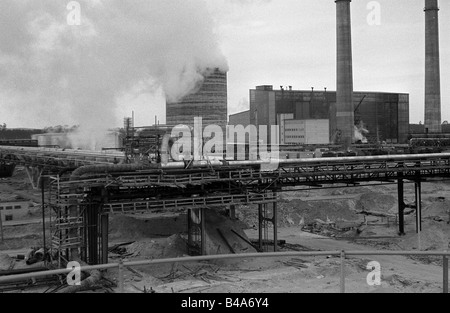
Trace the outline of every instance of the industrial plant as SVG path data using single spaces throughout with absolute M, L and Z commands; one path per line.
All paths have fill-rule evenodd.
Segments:
M 193 126 L 194 121 L 194 117 L 202 117 L 204 125 L 217 125 L 223 128 L 227 125 L 227 73 L 215 68 L 214 70 L 209 70 L 205 73 L 204 79 L 199 87 L 196 87 L 197 91 L 176 102 L 168 102 L 166 105 L 166 119 L 168 125 L 182 125 Z
M 378 292 L 431 292 L 448 293 L 448 264 L 450 239 L 450 134 L 443 129 L 441 111 L 438 0 L 425 0 L 424 23 L 426 31 L 425 64 L 424 126 L 413 132 L 410 123 L 410 94 L 404 92 L 354 91 L 351 0 L 336 0 L 336 91 L 321 87 L 301 90 L 272 81 L 248 87 L 249 109 L 228 116 L 229 74 L 218 65 L 202 70 L 200 79 L 186 96 L 166 100 L 166 124 L 138 127 L 134 117 L 126 117 L 121 129 L 111 129 L 99 140 L 88 147 L 77 146 L 71 132 L 31 134 L 29 138 L 3 138 L 0 131 L 0 293 L 18 292 L 61 293 L 93 292 L 104 293 L 205 293 Z M 378 265 L 386 272 L 377 279 L 370 275 Z M 230 129 L 242 136 L 229 136 Z M 196 128 L 201 117 L 201 130 Z

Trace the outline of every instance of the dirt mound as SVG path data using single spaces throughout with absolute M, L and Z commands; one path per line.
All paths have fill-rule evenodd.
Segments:
M 254 247 L 248 243 L 248 238 L 244 231 L 243 231 L 241 222 L 232 220 L 222 215 L 217 210 L 206 210 L 205 214 L 206 220 L 206 253 L 209 255 L 238 253 L 255 253 L 256 251 Z
M 421 248 L 423 250 L 438 250 L 440 251 L 448 249 L 449 242 L 449 238 L 447 234 L 441 229 L 435 226 L 425 226 L 420 236 Z M 404 240 L 399 243 L 399 246 L 405 250 L 418 249 L 418 234 L 409 234 Z
M 297 199 L 288 201 L 283 200 L 278 203 L 278 227 L 300 227 L 312 223 L 317 219 L 325 221 L 329 220 L 334 222 L 339 221 L 358 221 L 362 220 L 362 216 L 358 215 L 354 210 L 355 205 L 355 201 L 346 199 L 329 201 L 313 201 L 309 202 Z M 258 224 L 258 210 L 256 206 L 242 206 L 239 211 L 239 218 L 249 226 L 249 228 L 255 228 Z
M 12 264 L 16 263 L 15 262 L 9 255 L 5 254 L 0 254 L 0 271 L 5 271 L 10 269 Z
M 356 221 L 362 219 L 350 208 L 352 207 L 351 200 L 321 201 L 307 202 L 300 200 L 292 200 L 292 201 L 280 203 L 279 218 L 281 226 L 293 226 L 312 223 L 318 219 L 325 221 L 329 220 L 332 221 Z
M 423 208 L 422 212 L 422 216 L 425 217 L 443 217 L 448 218 L 450 213 L 450 201 L 445 199 L 446 198 L 432 198 L 428 199 L 430 203 Z
M 170 235 L 187 232 L 187 218 L 184 214 L 177 217 L 163 217 L 155 219 L 142 219 L 126 216 L 113 216 L 110 220 L 110 240 L 116 240 L 127 241 L 138 240 L 144 238 L 154 238 L 172 236 Z
M 139 257 L 156 259 L 173 258 L 180 257 L 187 254 L 187 242 L 179 235 L 173 235 L 173 236 L 160 240 L 146 240 L 138 241 L 126 247 L 128 253 L 132 253 L 131 257 Z
M 373 191 L 367 187 L 356 187 L 352 188 L 340 188 L 336 189 L 331 192 L 331 195 L 348 195 L 352 194 L 369 193 Z
M 397 210 L 397 202 L 396 198 L 390 195 L 381 193 L 371 192 L 362 194 L 359 200 L 356 205 L 356 210 L 362 212 L 374 212 L 391 213 L 395 213 Z

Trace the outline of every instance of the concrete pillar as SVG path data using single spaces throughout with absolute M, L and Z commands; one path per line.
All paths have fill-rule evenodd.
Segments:
M 337 78 L 336 113 L 336 125 L 341 134 L 340 143 L 346 146 L 350 146 L 353 141 L 354 133 L 354 116 L 353 93 L 353 81 L 352 58 L 351 25 L 351 15 L 350 4 L 351 0 L 335 0 L 337 7 Z
M 425 89 L 425 130 L 431 133 L 442 132 L 441 123 L 441 102 L 440 69 L 439 35 L 438 0 L 425 0 L 425 7 L 426 37 L 425 44 L 426 48 Z

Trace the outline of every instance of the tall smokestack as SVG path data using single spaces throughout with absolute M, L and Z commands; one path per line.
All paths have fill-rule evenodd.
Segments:
M 442 131 L 441 124 L 441 107 L 440 74 L 440 63 L 439 40 L 439 20 L 438 13 L 439 9 L 438 4 L 438 0 L 425 0 L 426 41 L 426 66 L 425 70 L 426 74 L 425 83 L 425 130 L 434 133 Z
M 349 147 L 353 141 L 354 133 L 354 116 L 353 93 L 352 49 L 351 34 L 351 19 L 350 4 L 351 0 L 336 0 L 337 10 L 337 70 L 336 121 L 336 126 L 341 135 L 340 142 Z

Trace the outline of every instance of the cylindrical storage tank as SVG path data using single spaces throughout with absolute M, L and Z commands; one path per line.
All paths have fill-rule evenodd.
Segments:
M 227 73 L 217 69 L 207 71 L 204 75 L 204 80 L 198 91 L 185 97 L 178 102 L 166 102 L 166 120 L 168 125 L 176 126 L 181 124 L 194 127 L 194 117 L 202 117 L 202 129 L 209 125 L 217 125 L 221 127 L 224 133 L 227 122 Z

